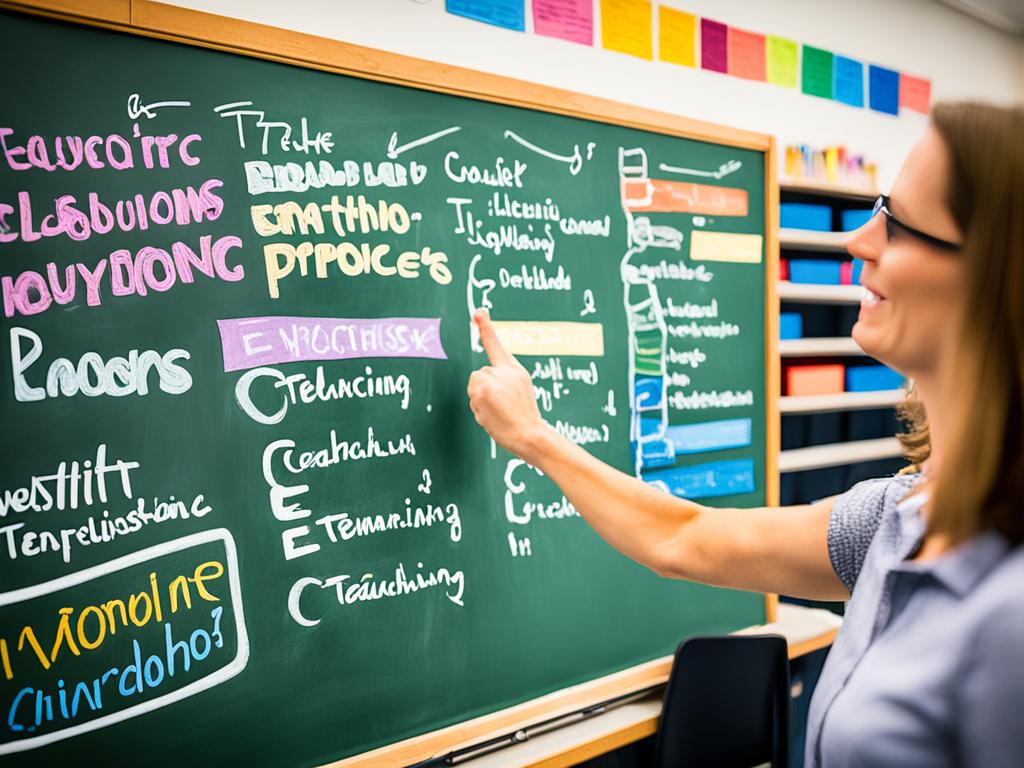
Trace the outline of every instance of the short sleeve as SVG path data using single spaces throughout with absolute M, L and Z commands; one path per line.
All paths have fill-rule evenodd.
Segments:
M 962 669 L 958 714 L 960 751 L 958 765 L 982 768 L 1019 768 L 1024 760 L 1024 668 L 1021 662 L 1021 649 L 1024 645 L 1024 600 L 1017 596 L 985 622 L 973 642 L 969 644 Z
M 829 554 L 834 571 L 851 593 L 859 575 L 868 550 L 882 519 L 887 492 L 895 478 L 881 478 L 863 481 L 857 484 L 834 501 L 829 522 L 827 538 Z

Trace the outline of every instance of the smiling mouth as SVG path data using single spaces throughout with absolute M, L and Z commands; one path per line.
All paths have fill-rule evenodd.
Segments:
M 884 297 L 880 296 L 869 289 L 865 286 L 862 286 L 862 292 L 861 305 L 869 307 L 877 306 L 880 302 L 884 301 Z

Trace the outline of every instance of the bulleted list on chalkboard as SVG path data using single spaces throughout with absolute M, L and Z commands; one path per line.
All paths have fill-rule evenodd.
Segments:
M 757 504 L 764 494 L 764 167 L 760 153 L 316 73 L 159 43 L 103 35 L 111 46 L 81 73 L 108 83 L 85 107 L 41 69 L 39 89 L 65 95 L 69 110 L 44 109 L 30 92 L 0 124 L 0 287 L 3 303 L 2 421 L 9 426 L 0 495 L 0 754 L 59 756 L 116 743 L 145 744 L 154 729 L 173 722 L 195 734 L 195 742 L 250 739 L 256 761 L 316 763 L 354 754 L 664 654 L 713 607 L 700 587 L 659 582 L 598 540 L 566 497 L 540 471 L 494 445 L 472 420 L 464 390 L 470 372 L 487 363 L 471 316 L 488 308 L 502 342 L 530 371 L 540 412 L 565 437 L 669 493 L 719 504 Z M 149 82 L 115 66 L 139 46 L 191 76 Z M 582 653 L 583 641 L 614 614 L 644 632 Z M 96 33 L 19 20 L 27 35 L 53 35 L 53 44 L 86 45 Z M 743 598 L 716 593 L 746 625 L 762 609 Z M 181 742 L 156 751 L 157 765 L 194 757 L 196 746 Z M 535 664 L 535 638 L 542 636 L 558 664 Z M 295 715 L 284 723 L 265 716 L 280 701 L 290 701 Z M 437 703 L 410 711 L 398 692 Z M 36 61 L 25 42 L 12 41 L 11 53 Z M 454 679 L 460 690 L 438 700 L 437 690 Z

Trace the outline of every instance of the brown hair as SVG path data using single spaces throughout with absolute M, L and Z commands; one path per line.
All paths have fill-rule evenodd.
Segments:
M 930 478 L 929 529 L 956 544 L 985 529 L 996 529 L 1015 544 L 1024 541 L 1024 108 L 1004 108 L 974 103 L 936 104 L 930 121 L 945 142 L 951 161 L 947 192 L 948 206 L 964 237 L 965 283 L 964 318 L 960 328 L 953 388 L 959 401 L 951 419 L 950 441 L 942 464 Z M 931 449 L 923 407 L 912 392 L 900 412 L 910 425 L 909 432 L 900 436 L 909 459 L 918 464 L 928 458 Z

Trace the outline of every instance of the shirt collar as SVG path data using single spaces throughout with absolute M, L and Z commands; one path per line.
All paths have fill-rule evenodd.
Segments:
M 958 597 L 964 597 L 993 568 L 1009 549 L 1009 542 L 1000 534 L 992 529 L 975 535 L 951 550 L 930 561 L 904 561 L 899 570 L 920 573 L 930 573 Z M 927 493 L 919 493 L 899 503 L 897 507 L 904 535 L 918 541 L 926 528 L 920 512 L 927 499 Z

